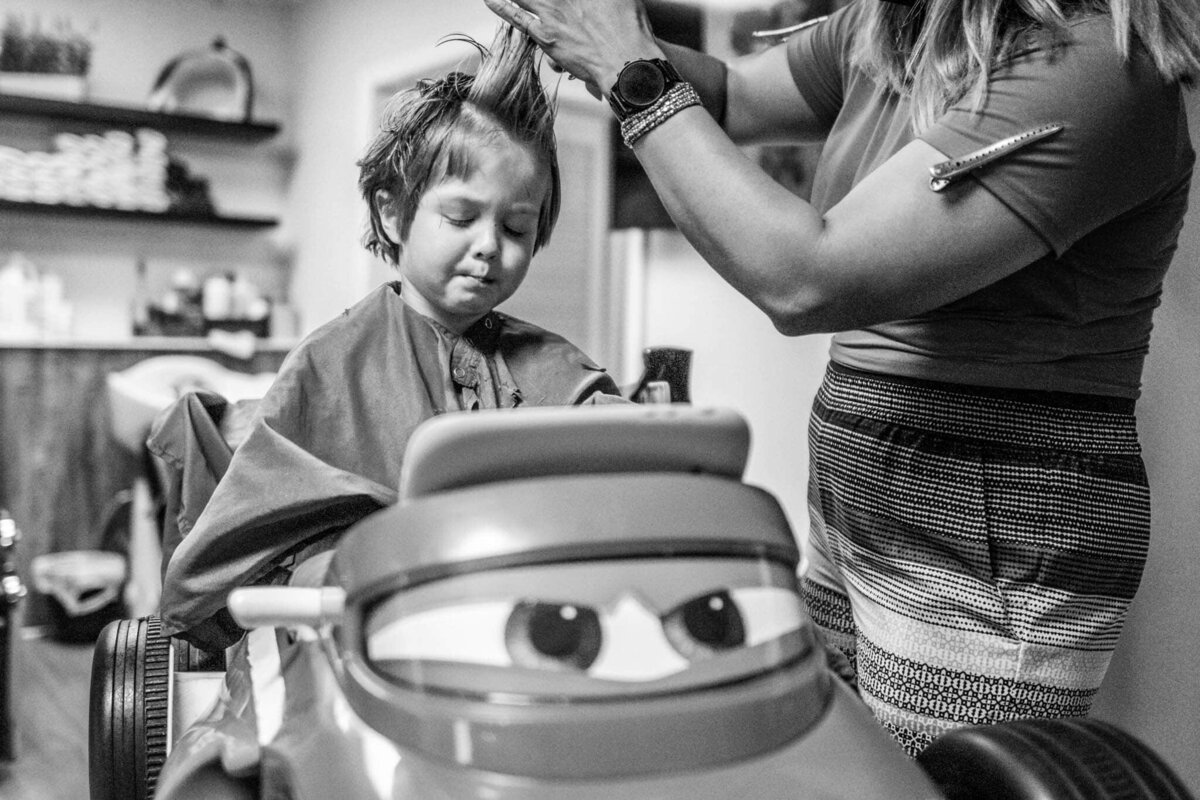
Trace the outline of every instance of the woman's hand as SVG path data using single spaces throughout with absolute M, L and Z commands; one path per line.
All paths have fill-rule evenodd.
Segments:
M 664 55 L 654 39 L 647 16 L 640 0 L 484 0 L 485 5 L 501 18 L 529 35 L 542 49 L 558 68 L 587 83 L 592 90 L 606 95 L 626 62 L 640 58 L 659 58 Z

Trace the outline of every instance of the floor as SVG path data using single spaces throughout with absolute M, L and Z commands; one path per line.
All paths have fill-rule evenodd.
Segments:
M 88 702 L 92 645 L 62 644 L 48 638 L 33 638 L 38 632 L 27 629 L 14 637 L 11 703 L 16 758 L 8 763 L 0 762 L 0 797 L 4 800 L 88 800 Z

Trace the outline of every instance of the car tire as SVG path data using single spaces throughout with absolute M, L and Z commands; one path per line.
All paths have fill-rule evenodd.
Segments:
M 1089 718 L 1037 719 L 955 729 L 940 736 L 916 758 L 948 800 L 1162 800 L 1194 800 L 1193 796 L 1166 763 L 1139 740 L 1108 723 Z
M 167 748 L 170 639 L 162 634 L 158 616 L 122 620 L 109 623 L 100 633 L 94 650 L 91 676 L 89 722 L 89 779 L 91 800 L 152 800 Z

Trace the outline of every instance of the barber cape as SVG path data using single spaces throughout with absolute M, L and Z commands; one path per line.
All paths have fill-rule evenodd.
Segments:
M 492 311 L 460 337 L 408 307 L 399 297 L 399 284 L 386 284 L 303 341 L 286 359 L 276 379 L 258 407 L 248 434 L 233 454 L 226 471 L 193 522 L 178 520 L 181 538 L 167 565 L 161 602 L 163 631 L 207 648 L 226 647 L 242 635 L 225 610 L 226 596 L 239 585 L 279 581 L 280 566 L 331 547 L 337 535 L 366 515 L 395 502 L 403 455 L 410 435 L 421 422 L 451 411 L 622 401 L 614 380 L 570 342 L 539 327 Z M 178 448 L 185 451 L 203 433 L 193 428 L 204 415 L 178 414 L 184 429 L 171 432 Z

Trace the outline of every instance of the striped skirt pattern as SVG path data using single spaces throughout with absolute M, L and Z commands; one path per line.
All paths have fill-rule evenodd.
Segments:
M 810 526 L 802 584 L 810 612 L 830 643 L 843 650 L 855 666 L 862 695 L 879 720 L 911 755 L 919 752 L 941 732 L 957 726 L 1032 717 L 1066 717 L 1087 715 L 1108 665 L 1147 556 L 1151 503 L 1130 401 L 1116 408 L 1097 398 L 983 390 L 876 376 L 832 365 L 816 397 L 810 423 Z

